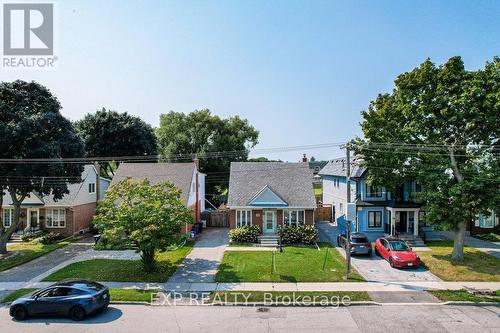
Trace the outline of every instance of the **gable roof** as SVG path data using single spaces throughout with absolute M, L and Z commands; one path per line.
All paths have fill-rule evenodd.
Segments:
M 316 208 L 316 203 L 313 188 L 313 173 L 307 163 L 260 162 L 231 162 L 228 202 L 228 207 L 244 207 L 269 206 L 255 200 L 261 198 L 266 200 L 273 199 L 280 206 L 300 208 Z
M 42 196 L 36 193 L 31 193 L 29 197 L 22 202 L 21 207 L 32 206 L 37 206 L 37 205 L 49 207 L 67 206 L 72 207 L 78 194 L 90 173 L 93 172 L 97 174 L 93 165 L 84 165 L 84 170 L 81 176 L 81 182 L 77 183 L 69 184 L 67 186 L 69 193 L 65 194 L 62 198 L 56 201 L 52 194 Z M 13 204 L 10 194 L 5 194 L 3 204 L 5 206 L 9 206 Z
M 253 206 L 271 205 L 274 206 L 286 206 L 289 204 L 278 195 L 267 185 L 253 197 L 249 204 Z
M 337 158 L 330 161 L 320 170 L 319 175 L 334 176 L 341 176 L 346 177 L 346 157 Z M 359 166 L 361 160 L 355 157 L 351 157 L 351 177 L 355 178 L 359 178 L 363 176 L 363 175 L 366 170 L 366 168 Z
M 133 180 L 148 179 L 152 185 L 153 184 L 165 181 L 168 181 L 174 184 L 181 192 L 181 199 L 186 205 L 188 201 L 193 175 L 195 170 L 195 163 L 191 162 L 189 163 L 121 163 L 116 171 L 111 183 L 111 186 L 124 179 L 131 178 Z

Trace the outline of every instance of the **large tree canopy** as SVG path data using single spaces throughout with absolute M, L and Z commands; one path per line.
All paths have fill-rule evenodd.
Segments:
M 84 144 L 77 134 L 70 121 L 63 117 L 60 112 L 61 106 L 57 98 L 53 96 L 47 88 L 35 82 L 26 82 L 18 80 L 13 82 L 1 82 L 0 87 L 0 157 L 6 159 L 53 158 L 67 158 L 84 157 Z M 43 195 L 53 194 L 56 200 L 68 193 L 67 184 L 79 182 L 83 169 L 83 165 L 60 162 L 11 162 L 0 162 L 0 190 L 8 192 L 12 198 L 14 207 L 13 223 L 7 230 L 0 223 L 0 252 L 6 252 L 6 242 L 17 228 L 19 221 L 20 206 L 23 200 L 33 191 Z
M 188 114 L 173 112 L 160 115 L 160 126 L 156 131 L 160 152 L 164 160 L 171 161 L 187 161 L 197 156 L 200 160 L 200 171 L 207 173 L 207 194 L 222 193 L 228 184 L 230 161 L 246 161 L 248 157 L 248 150 L 258 144 L 258 132 L 247 120 L 239 118 L 238 116 L 222 119 L 216 115 L 212 115 L 208 109 L 203 110 L 197 110 Z
M 181 227 L 187 224 L 193 223 L 192 210 L 186 207 L 180 197 L 180 191 L 172 184 L 167 182 L 151 185 L 147 179 L 134 182 L 130 179 L 125 179 L 114 185 L 109 189 L 104 200 L 99 203 L 97 214 L 94 221 L 99 230 L 103 233 L 103 237 L 114 238 L 113 235 L 120 237 L 125 234 L 137 243 L 138 248 L 141 253 L 141 257 L 144 269 L 148 271 L 156 270 L 155 251 L 165 251 L 170 245 L 175 244 L 179 238 Z
M 500 209 L 500 60 L 497 56 L 482 69 L 475 71 L 466 71 L 460 57 L 454 57 L 438 68 L 429 59 L 413 70 L 398 76 L 393 93 L 380 95 L 370 105 L 368 110 L 362 113 L 363 118 L 362 127 L 365 139 L 358 139 L 355 145 L 355 151 L 369 170 L 369 181 L 393 189 L 405 179 L 416 179 L 422 186 L 422 191 L 415 197 L 424 205 L 429 222 L 451 226 L 456 232 L 452 258 L 462 260 L 466 224 L 472 221 L 476 214 Z
M 125 113 L 120 113 L 113 111 L 109 111 L 104 108 L 93 114 L 88 114 L 82 119 L 75 123 L 77 130 L 85 142 L 86 156 L 91 157 L 109 157 L 136 156 L 157 155 L 157 150 L 156 139 L 152 127 L 139 118 Z M 110 177 L 113 175 L 115 163 L 101 163 L 105 173 Z

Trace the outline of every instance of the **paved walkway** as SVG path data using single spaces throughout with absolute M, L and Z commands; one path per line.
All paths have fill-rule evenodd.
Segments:
M 203 232 L 190 253 L 184 260 L 175 273 L 171 277 L 168 282 L 171 283 L 200 283 L 213 282 L 218 268 L 222 260 L 226 248 L 228 244 L 228 229 L 224 228 L 206 228 Z
M 93 238 L 85 238 L 44 255 L 31 261 L 2 272 L 0 272 L 0 282 L 26 282 L 31 280 L 58 265 L 77 256 L 91 248 L 93 242 Z
M 466 246 L 471 247 L 500 259 L 500 245 L 493 242 L 486 241 L 469 236 L 465 236 L 464 242 Z M 435 232 L 436 234 L 448 239 L 453 240 L 455 235 L 454 232 L 448 231 L 443 231 L 439 232 Z

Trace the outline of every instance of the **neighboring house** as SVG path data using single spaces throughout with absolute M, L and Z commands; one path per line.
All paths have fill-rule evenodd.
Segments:
M 112 185 L 124 179 L 131 178 L 132 180 L 147 179 L 153 184 L 166 181 L 170 182 L 178 188 L 181 192 L 180 196 L 182 200 L 187 207 L 192 209 L 195 221 L 200 221 L 200 213 L 205 210 L 205 175 L 198 170 L 198 162 L 196 159 L 194 162 L 184 163 L 121 163 L 116 171 L 112 181 Z M 184 232 L 190 232 L 191 226 L 185 226 Z
M 475 220 L 470 226 L 469 229 L 472 234 L 493 233 L 500 234 L 500 212 L 496 211 L 498 212 L 493 212 L 488 216 L 481 214 L 478 215 Z
M 351 199 L 356 205 L 357 219 L 353 224 L 353 229 L 362 232 L 383 232 L 393 234 L 398 233 L 418 235 L 419 222 L 424 215 L 420 205 L 411 200 L 413 194 L 419 189 L 416 181 L 407 181 L 398 188 L 394 193 L 387 191 L 384 187 L 372 186 L 366 182 L 367 169 L 359 166 L 359 160 L 352 158 L 351 163 Z M 333 204 L 335 219 L 340 226 L 345 228 L 346 198 L 346 158 L 339 158 L 331 161 L 319 172 L 323 179 L 323 204 Z
M 81 233 L 88 230 L 92 221 L 96 208 L 98 197 L 96 191 L 99 186 L 99 199 L 103 198 L 104 194 L 111 181 L 101 177 L 98 185 L 97 182 L 97 172 L 93 165 L 86 165 L 81 177 L 82 182 L 74 184 L 68 184 L 69 193 L 63 196 L 63 198 L 56 201 L 52 195 L 41 196 L 36 193 L 32 193 L 22 202 L 21 207 L 20 221 L 17 231 L 30 230 L 44 230 L 54 232 L 58 232 L 68 236 L 74 234 Z M 5 194 L 4 197 L 1 215 L 4 227 L 10 227 L 13 217 L 13 208 L 11 198 L 9 194 Z
M 314 224 L 314 212 L 316 205 L 313 189 L 313 172 L 306 163 L 260 162 L 231 162 L 228 201 L 230 228 L 234 228 L 249 225 L 258 225 L 265 234 L 274 234 L 279 226 L 285 224 L 294 226 Z

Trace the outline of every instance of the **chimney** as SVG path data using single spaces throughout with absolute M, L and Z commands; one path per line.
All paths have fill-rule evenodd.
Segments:
M 303 154 L 302 162 L 308 162 L 308 157 L 307 159 L 306 154 Z

